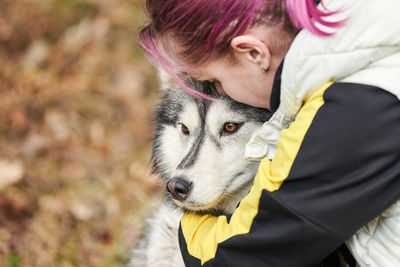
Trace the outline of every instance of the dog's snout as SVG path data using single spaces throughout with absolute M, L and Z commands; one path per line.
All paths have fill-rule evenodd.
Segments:
M 167 191 L 171 194 L 172 198 L 177 199 L 175 200 L 183 201 L 186 199 L 190 192 L 192 188 L 192 183 L 189 181 L 185 179 L 180 177 L 170 179 L 167 183 L 166 186 Z

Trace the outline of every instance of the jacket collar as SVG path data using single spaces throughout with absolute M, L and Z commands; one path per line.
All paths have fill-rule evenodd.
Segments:
M 274 113 L 278 108 L 280 104 L 280 100 L 281 84 L 281 78 L 283 66 L 283 60 L 282 62 L 279 66 L 276 72 L 272 89 L 270 100 L 270 108 L 272 113 Z
M 302 105 L 303 101 L 309 97 L 320 86 L 330 80 L 340 81 L 367 68 L 373 68 L 372 64 L 400 50 L 400 28 L 392 25 L 400 25 L 400 17 L 398 13 L 400 6 L 400 0 L 386 0 L 384 6 L 380 1 L 370 0 L 325 0 L 324 5 L 330 10 L 343 10 L 339 13 L 329 16 L 329 20 L 336 21 L 347 19 L 345 25 L 337 29 L 334 35 L 327 37 L 316 36 L 303 29 L 296 37 L 286 55 L 282 72 L 281 93 L 281 101 L 279 110 L 288 117 L 294 117 Z M 361 83 L 368 82 L 363 79 L 353 81 Z

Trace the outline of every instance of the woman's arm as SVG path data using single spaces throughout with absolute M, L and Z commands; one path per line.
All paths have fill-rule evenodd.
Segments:
M 264 159 L 261 164 L 250 193 L 244 198 L 235 212 L 229 216 L 199 216 L 191 214 L 185 214 L 181 222 L 180 235 L 180 246 L 186 266 L 269 266 L 314 266 L 332 252 L 361 227 L 380 214 L 395 201 L 400 198 L 400 103 L 398 98 L 382 89 L 371 86 L 347 83 L 337 83 L 327 88 L 322 88 L 309 98 L 289 128 L 282 131 L 278 144 L 277 152 L 273 160 Z

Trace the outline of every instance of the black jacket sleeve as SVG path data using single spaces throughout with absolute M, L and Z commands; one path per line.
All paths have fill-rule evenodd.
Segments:
M 397 97 L 377 87 L 347 83 L 336 83 L 331 86 L 319 90 L 308 99 L 289 128 L 282 131 L 278 143 L 277 152 L 273 160 L 264 159 L 261 164 L 250 193 L 244 198 L 235 212 L 231 215 L 216 217 L 184 214 L 179 232 L 181 250 L 186 266 L 287 266 L 315 266 L 363 226 L 380 214 L 400 197 L 400 103 Z

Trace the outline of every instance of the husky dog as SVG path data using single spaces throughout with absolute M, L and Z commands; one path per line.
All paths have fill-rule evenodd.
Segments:
M 244 155 L 245 146 L 254 132 L 266 121 L 270 118 L 271 114 L 268 110 L 249 106 L 235 101 L 225 96 L 218 96 L 212 83 L 191 80 L 189 85 L 197 90 L 213 97 L 214 101 L 194 97 L 190 95 L 171 81 L 163 78 L 161 84 L 164 94 L 156 114 L 156 131 L 153 142 L 152 155 L 152 161 L 153 171 L 159 174 L 165 183 L 166 193 L 164 201 L 147 221 L 146 230 L 133 252 L 131 260 L 128 266 L 175 266 L 184 266 L 179 249 L 178 238 L 179 222 L 183 212 L 191 212 L 218 215 L 232 213 L 240 201 L 248 192 L 251 186 L 258 167 L 259 163 L 245 160 Z

